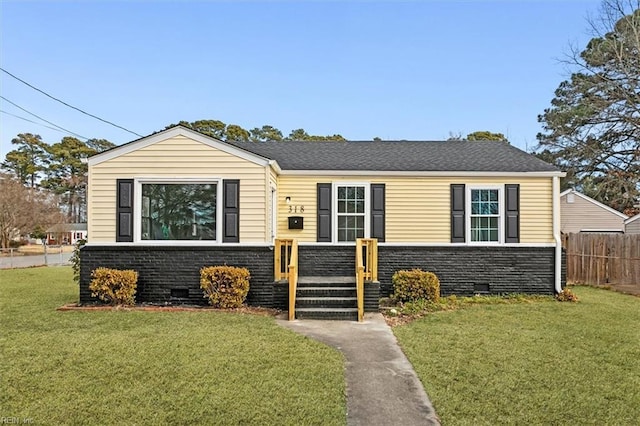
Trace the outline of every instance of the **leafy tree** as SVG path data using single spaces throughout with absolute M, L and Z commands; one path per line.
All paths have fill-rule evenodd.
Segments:
M 10 142 L 18 147 L 7 153 L 1 167 L 9 172 L 24 184 L 28 184 L 31 188 L 35 188 L 36 184 L 45 168 L 48 155 L 47 151 L 48 145 L 44 143 L 39 135 L 28 133 L 21 133 Z
M 561 82 L 549 107 L 537 119 L 543 126 L 543 131 L 537 135 L 540 150 L 556 164 L 569 172 L 565 186 L 575 187 L 592 197 L 621 211 L 632 208 L 640 193 L 640 0 L 605 0 L 602 4 L 600 17 L 588 21 L 594 34 L 584 50 L 573 49 L 566 61 L 576 70 L 569 79 Z
M 471 133 L 466 136 L 466 140 L 471 141 L 503 141 L 508 142 L 508 141 L 504 134 L 500 133 L 495 133 L 488 131 L 476 131 Z
M 284 140 L 293 141 L 345 141 L 346 139 L 341 135 L 337 134 L 324 136 L 314 135 L 310 135 L 303 129 L 294 129 L 285 139 L 281 130 L 269 125 L 264 125 L 260 128 L 255 128 L 249 131 L 238 125 L 232 124 L 228 125 L 218 120 L 199 120 L 194 122 L 180 121 L 178 124 L 223 141 L 252 141 L 256 142 L 269 140 L 280 141 Z M 176 126 L 176 124 L 172 124 L 164 128 L 167 129 Z
M 250 132 L 238 125 L 232 124 L 227 126 L 226 131 L 226 136 L 225 140 L 236 141 L 249 141 L 251 136 Z
M 97 153 L 115 146 L 116 145 L 105 139 L 90 139 L 85 142 L 73 137 L 64 137 L 61 141 L 48 147 L 48 167 L 44 170 L 46 178 L 42 182 L 43 187 L 49 189 L 55 194 L 59 196 L 67 215 L 67 220 L 71 222 L 84 222 L 86 218 L 86 190 L 88 165 L 82 161 Z
M 251 135 L 251 140 L 255 142 L 270 141 L 283 141 L 283 136 L 282 132 L 278 129 L 272 126 L 268 125 L 264 125 L 260 128 L 255 128 L 250 131 Z
M 49 166 L 45 171 L 46 177 L 42 182 L 42 187 L 52 190 L 54 194 L 59 195 L 65 207 L 69 222 L 79 222 L 84 221 L 86 209 L 86 186 L 88 166 L 82 160 L 97 152 L 86 144 L 75 137 L 64 137 L 61 141 L 49 147 Z
M 115 144 L 107 140 L 103 139 L 97 139 L 89 139 L 84 143 L 96 153 L 102 152 L 112 148 L 116 146 Z
M 345 141 L 346 139 L 341 135 L 337 134 L 324 136 L 314 135 L 309 135 L 303 128 L 292 130 L 286 140 L 295 141 Z

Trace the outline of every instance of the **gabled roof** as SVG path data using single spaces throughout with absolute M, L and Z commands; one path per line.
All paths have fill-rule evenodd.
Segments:
M 625 220 L 625 225 L 627 225 L 640 219 L 640 214 L 637 214 Z
M 234 146 L 264 157 L 277 161 L 282 170 L 359 171 L 429 171 L 452 172 L 457 171 L 476 172 L 560 172 L 557 168 L 505 142 L 493 141 L 354 141 L 340 142 L 310 141 L 294 142 L 228 142 Z
M 339 141 L 332 142 L 316 141 L 223 142 L 182 126 L 177 126 L 114 148 L 91 157 L 88 164 L 93 165 L 177 135 L 183 135 L 211 146 L 244 158 L 259 164 L 277 163 L 274 167 L 279 170 L 294 172 L 332 171 L 337 172 L 439 172 L 447 173 L 456 172 L 471 173 L 475 172 L 496 173 L 538 173 L 561 176 L 565 174 L 559 169 L 505 142 L 493 141 Z
M 579 192 L 572 188 L 562 192 L 560 195 L 561 198 L 571 193 L 572 193 L 589 202 L 592 203 L 598 207 L 616 215 L 623 219 L 627 219 L 628 216 L 602 203 L 598 202 L 598 201 Z
M 112 148 L 92 156 L 87 160 L 90 166 L 95 165 L 151 145 L 165 140 L 179 136 L 183 136 L 243 159 L 265 166 L 269 163 L 268 159 L 252 153 L 246 150 L 236 148 L 232 145 L 227 143 L 182 126 L 175 126 L 170 128 L 150 135 Z

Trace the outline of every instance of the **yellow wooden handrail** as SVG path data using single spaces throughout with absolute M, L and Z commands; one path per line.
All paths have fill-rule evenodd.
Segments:
M 278 281 L 283 280 L 288 280 L 289 292 L 289 314 L 288 312 L 289 321 L 295 319 L 295 302 L 298 278 L 298 244 L 296 239 L 276 239 L 274 249 L 274 280 Z
M 298 244 L 296 239 L 293 239 L 291 246 L 291 251 L 290 262 L 288 268 L 289 297 L 289 306 L 288 317 L 289 321 L 295 320 L 295 307 L 297 287 L 298 275 Z
M 377 239 L 356 239 L 356 284 L 357 296 L 358 318 L 359 322 L 363 321 L 364 313 L 364 280 L 377 281 L 378 277 L 378 268 Z M 365 253 L 363 256 L 363 247 Z

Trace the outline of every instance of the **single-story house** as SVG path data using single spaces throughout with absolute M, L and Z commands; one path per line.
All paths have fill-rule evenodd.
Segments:
M 48 244 L 67 244 L 74 245 L 78 240 L 87 240 L 87 223 L 64 223 L 60 224 L 57 224 L 46 230 Z
M 435 272 L 440 280 L 442 294 L 472 295 L 478 293 L 529 293 L 550 294 L 561 291 L 563 265 L 560 232 L 560 170 L 505 142 L 479 141 L 254 142 L 224 142 L 177 126 L 91 156 L 88 161 L 88 243 L 81 251 L 80 301 L 87 304 L 93 300 L 88 289 L 91 271 L 98 267 L 133 269 L 139 271 L 138 301 L 156 303 L 206 303 L 199 288 L 199 271 L 203 266 L 224 264 L 247 267 L 252 275 L 248 304 L 280 308 L 287 307 L 287 288 L 274 280 L 274 243 L 279 239 L 295 239 L 298 243 L 299 277 L 347 277 L 355 274 L 355 239 L 377 238 L 378 283 L 369 283 L 373 299 L 390 294 L 392 274 L 401 269 L 419 268 Z
M 604 233 L 625 233 L 625 221 L 628 217 L 624 214 L 589 197 L 573 189 L 569 189 L 560 193 L 561 225 L 561 232 L 566 234 L 571 233 L 589 232 Z
M 625 233 L 628 234 L 640 234 L 640 214 L 637 214 L 625 220 L 624 224 L 625 226 Z

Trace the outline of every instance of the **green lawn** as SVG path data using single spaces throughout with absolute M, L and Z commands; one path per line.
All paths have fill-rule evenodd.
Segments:
M 269 317 L 216 312 L 56 311 L 57 306 L 77 301 L 77 287 L 72 280 L 71 268 L 37 268 L 0 271 L 0 415 L 6 417 L 31 418 L 34 424 L 157 424 L 168 423 L 201 424 L 345 424 L 346 408 L 343 358 L 340 353 L 326 346 L 281 328 Z
M 456 311 L 430 314 L 410 324 L 395 328 L 394 332 L 421 379 L 444 425 L 489 424 L 548 424 L 637 425 L 640 421 L 640 298 L 592 288 L 579 287 L 573 289 L 581 299 L 579 303 L 542 302 L 524 304 L 476 306 Z

